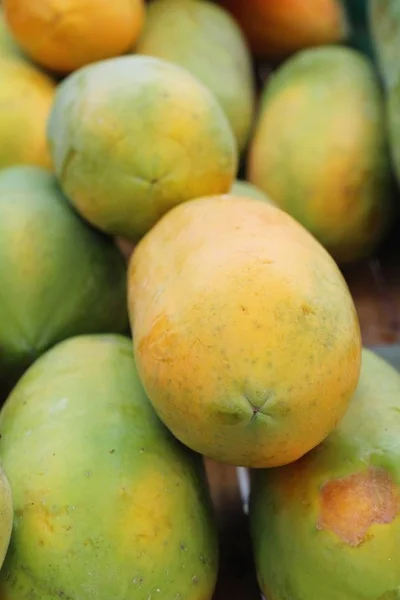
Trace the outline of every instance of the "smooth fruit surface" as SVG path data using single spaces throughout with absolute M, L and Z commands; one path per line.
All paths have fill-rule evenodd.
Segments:
M 199 196 L 229 191 L 237 170 L 237 148 L 231 128 L 219 104 L 211 92 L 189 73 L 180 67 L 158 58 L 137 55 L 103 61 L 78 70 L 63 81 L 59 86 L 51 114 L 48 131 L 53 162 L 62 188 L 81 215 L 98 228 L 108 233 L 136 241 L 147 232 L 162 215 L 177 204 Z
M 1 54 L 0 62 L 0 168 L 21 164 L 28 164 L 47 168 L 51 166 L 51 161 L 48 149 L 46 135 L 47 122 L 55 92 L 55 84 L 51 78 L 32 65 L 15 55 Z
M 221 4 L 229 10 L 236 17 L 244 32 L 255 55 L 277 60 L 281 59 L 303 48 L 328 44 L 341 41 L 346 37 L 348 30 L 347 20 L 342 3 L 338 0 L 274 0 L 220 0 Z
M 233 184 L 229 193 L 232 195 L 242 197 L 248 197 L 256 199 L 263 200 L 269 203 L 274 204 L 270 198 L 263 192 L 255 186 L 249 182 L 244 180 L 235 180 Z
M 399 550 L 400 528 L 400 445 L 398 433 L 400 426 L 400 375 L 393 367 L 368 350 L 364 350 L 360 380 L 345 417 L 322 444 L 300 460 L 283 468 L 253 472 L 252 477 L 252 489 L 250 503 L 250 520 L 258 578 L 265 597 L 272 600 L 289 600 L 296 598 L 334 600 L 393 600 L 399 597 L 400 583 L 400 554 Z
M 9 477 L 14 496 L 14 526 L 9 551 L 0 576 L 0 597 L 9 600 L 58 600 L 63 597 L 84 600 L 146 600 L 153 598 L 196 600 L 211 600 L 216 578 L 217 552 L 215 531 L 201 458 L 179 444 L 157 418 L 141 386 L 135 367 L 131 340 L 120 336 L 78 336 L 63 342 L 39 359 L 20 380 L 0 413 L 0 455 Z
M 10 484 L 2 466 L 0 464 L 0 568 L 2 567 L 10 541 L 13 522 L 13 499 Z
M 122 54 L 128 51 L 139 35 L 144 21 L 144 5 L 143 0 L 73 0 L 42 0 L 33 2 L 29 0 L 4 0 L 3 4 L 7 20 L 14 37 L 27 54 L 38 63 L 51 70 L 66 73 L 74 70 L 86 64 Z
M 127 327 L 125 268 L 124 258 L 112 240 L 95 231 L 79 218 L 61 192 L 52 173 L 38 167 L 21 166 L 5 169 L 0 173 L 0 380 L 12 384 L 25 368 L 53 344 L 78 333 L 124 332 Z
M 196 451 L 220 461 L 244 466 L 263 467 L 288 463 L 298 458 L 324 439 L 343 415 L 358 381 L 361 349 L 359 326 L 353 302 L 345 282 L 334 261 L 316 240 L 287 214 L 264 201 L 224 195 L 190 201 L 170 211 L 137 245 L 130 261 L 128 277 L 129 311 L 138 370 L 147 393 L 160 417 L 178 438 Z
M 391 219 L 391 204 L 389 192 L 390 164 L 385 125 L 385 108 L 376 73 L 366 57 L 353 49 L 332 46 L 323 48 L 305 50 L 292 57 L 269 79 L 263 95 L 259 121 L 252 143 L 248 165 L 248 178 L 311 232 L 340 263 L 352 262 L 370 255 L 384 237 Z
M 200 0 L 153 0 L 148 7 L 145 25 L 135 49 L 138 53 L 163 58 L 184 67 L 206 85 L 218 99 L 228 118 L 241 150 L 246 146 L 253 118 L 255 94 L 251 56 L 239 27 L 231 16 L 220 7 L 209 2 Z

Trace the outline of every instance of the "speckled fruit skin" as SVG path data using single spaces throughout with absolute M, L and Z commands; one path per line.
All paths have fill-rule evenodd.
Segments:
M 220 461 L 244 466 L 261 467 L 282 465 L 298 458 L 324 439 L 344 414 L 359 377 L 361 347 L 359 325 L 350 293 L 334 261 L 316 240 L 287 214 L 264 201 L 225 195 L 194 200 L 173 209 L 138 244 L 131 258 L 128 273 L 128 305 L 138 370 L 147 393 L 158 414 L 178 439 L 200 453 Z
M 82 333 L 125 333 L 129 327 L 126 303 L 126 263 L 122 254 L 111 239 L 95 231 L 79 218 L 59 189 L 55 175 L 39 167 L 17 166 L 0 171 L 0 385 L 12 386 L 24 370 L 42 353 L 61 340 Z
M 253 52 L 256 56 L 279 60 L 303 48 L 339 42 L 346 38 L 348 31 L 348 24 L 342 3 L 338 0 L 274 0 L 220 0 L 220 4 L 232 12 L 243 29 Z
M 324 442 L 301 460 L 282 468 L 253 472 L 250 505 L 250 520 L 258 578 L 264 594 L 270 600 L 290 600 L 294 598 L 313 600 L 396 600 L 400 593 L 400 521 L 399 517 L 400 501 L 400 375 L 390 365 L 368 350 L 364 350 L 360 381 L 344 418 Z
M 24 164 L 47 168 L 51 167 L 51 160 L 48 148 L 46 133 L 47 122 L 55 93 L 55 84 L 53 80 L 34 66 L 17 56 L 4 52 L 4 46 L 0 58 L 0 169 L 15 165 Z
M 385 235 L 392 217 L 390 193 L 390 164 L 385 124 L 384 105 L 376 74 L 368 59 L 361 53 L 349 48 L 333 46 L 302 51 L 288 60 L 268 82 L 263 94 L 261 113 L 250 151 L 247 172 L 247 178 L 270 196 L 277 204 L 300 222 L 328 249 L 337 262 L 342 264 L 356 261 L 371 254 Z
M 0 568 L 2 567 L 9 544 L 12 530 L 13 518 L 13 502 L 11 488 L 7 477 L 1 464 L 0 465 Z
M 251 56 L 241 30 L 229 13 L 219 6 L 203 0 L 155 0 L 149 4 L 144 28 L 134 51 L 141 54 L 150 55 L 165 59 L 184 67 L 201 81 L 215 94 L 227 116 L 237 140 L 239 148 L 243 150 L 246 145 L 253 119 L 255 103 L 255 86 Z
M 238 155 L 236 143 L 230 126 L 222 109 L 212 93 L 187 71 L 176 65 L 153 57 L 136 55 L 103 61 L 76 71 L 59 85 L 49 122 L 48 133 L 54 166 L 62 188 L 80 214 L 99 229 L 135 242 L 147 232 L 165 212 L 181 202 L 203 195 L 228 192 L 236 175 Z
M 217 540 L 201 458 L 177 442 L 156 416 L 142 388 L 135 367 L 131 340 L 120 336 L 98 335 L 72 338 L 60 344 L 38 360 L 20 380 L 0 413 L 0 456 L 7 471 L 14 494 L 14 527 L 8 554 L 0 575 L 0 597 L 5 600 L 58 600 L 65 597 L 86 600 L 148 600 L 152 598 L 184 600 L 211 600 L 217 573 Z

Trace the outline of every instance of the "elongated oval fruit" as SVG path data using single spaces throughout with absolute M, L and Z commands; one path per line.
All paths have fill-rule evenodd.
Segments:
M 359 52 L 348 48 L 333 46 L 303 51 L 289 59 L 268 82 L 263 94 L 261 113 L 250 151 L 248 166 L 248 178 L 311 232 L 328 250 L 339 263 L 352 262 L 370 255 L 385 236 L 392 217 L 392 205 L 389 191 L 390 179 L 390 163 L 385 124 L 384 103 L 375 71 L 367 58 Z
M 123 256 L 112 239 L 92 229 L 78 216 L 60 190 L 55 175 L 39 167 L 17 166 L 0 171 L 0 308 L 1 321 L 0 334 L 0 380 L 7 388 L 12 386 L 25 369 L 40 355 L 55 344 L 71 336 L 86 333 L 123 333 L 129 327 L 126 305 L 126 264 Z
M 359 325 L 350 293 L 334 261 L 318 242 L 286 213 L 262 200 L 224 195 L 193 200 L 173 209 L 138 244 L 131 258 L 128 277 L 129 310 L 139 374 L 150 399 L 162 420 L 180 440 L 198 452 L 221 461 L 246 466 L 261 467 L 281 465 L 297 459 L 324 439 L 343 415 L 358 381 L 361 349 Z
M 136 52 L 165 59 L 184 67 L 201 81 L 215 94 L 228 118 L 241 150 L 246 146 L 252 123 L 255 104 L 255 90 L 251 56 L 240 29 L 231 15 L 215 4 L 201 0 L 153 0 L 148 7 L 145 26 L 135 48 Z
M 364 349 L 360 380 L 347 412 L 337 427 L 320 446 L 297 462 L 277 469 L 253 472 L 251 476 L 250 521 L 258 579 L 265 597 L 272 600 L 289 600 L 293 598 L 336 600 L 393 600 L 399 597 L 400 583 L 400 445 L 399 440 L 400 418 L 400 374 L 386 362 L 370 351 Z M 314 568 L 311 577 L 310 564 Z
M 84 600 L 148 600 L 154 598 L 197 600 L 211 600 L 217 575 L 217 540 L 202 459 L 177 442 L 156 416 L 143 390 L 136 371 L 131 340 L 117 335 L 94 335 L 71 338 L 55 347 L 38 360 L 20 380 L 2 409 L 0 416 L 0 456 L 8 475 L 14 496 L 14 526 L 8 554 L 0 574 L 0 597 L 9 600 L 58 600 L 63 597 Z
M 65 194 L 83 217 L 102 231 L 136 242 L 173 206 L 195 197 L 229 191 L 236 174 L 237 164 L 237 145 L 227 118 L 215 97 L 202 83 L 183 68 L 164 60 L 149 56 L 135 55 L 102 61 L 75 71 L 59 85 L 49 121 L 48 134 L 55 171 Z

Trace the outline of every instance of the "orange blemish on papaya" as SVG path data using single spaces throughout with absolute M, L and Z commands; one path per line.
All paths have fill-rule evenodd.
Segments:
M 327 483 L 322 487 L 320 496 L 321 508 L 318 529 L 330 531 L 337 535 L 342 541 L 351 546 L 356 547 L 365 541 L 369 528 L 375 524 L 389 524 L 394 521 L 400 511 L 400 498 L 398 490 L 388 473 L 382 469 L 370 467 L 367 471 L 356 473 L 344 478 L 333 480 Z

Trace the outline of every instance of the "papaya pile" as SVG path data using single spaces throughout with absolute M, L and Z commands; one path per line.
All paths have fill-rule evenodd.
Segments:
M 348 284 L 347 269 L 373 259 L 397 227 L 400 176 L 400 9 L 395 0 L 252 0 L 117 0 L 2 0 L 0 16 L 0 600 L 212 600 L 218 579 L 220 541 L 204 458 L 249 470 L 251 486 L 248 521 L 260 590 L 267 600 L 394 600 L 400 597 L 400 373 L 365 346 L 356 305 Z

